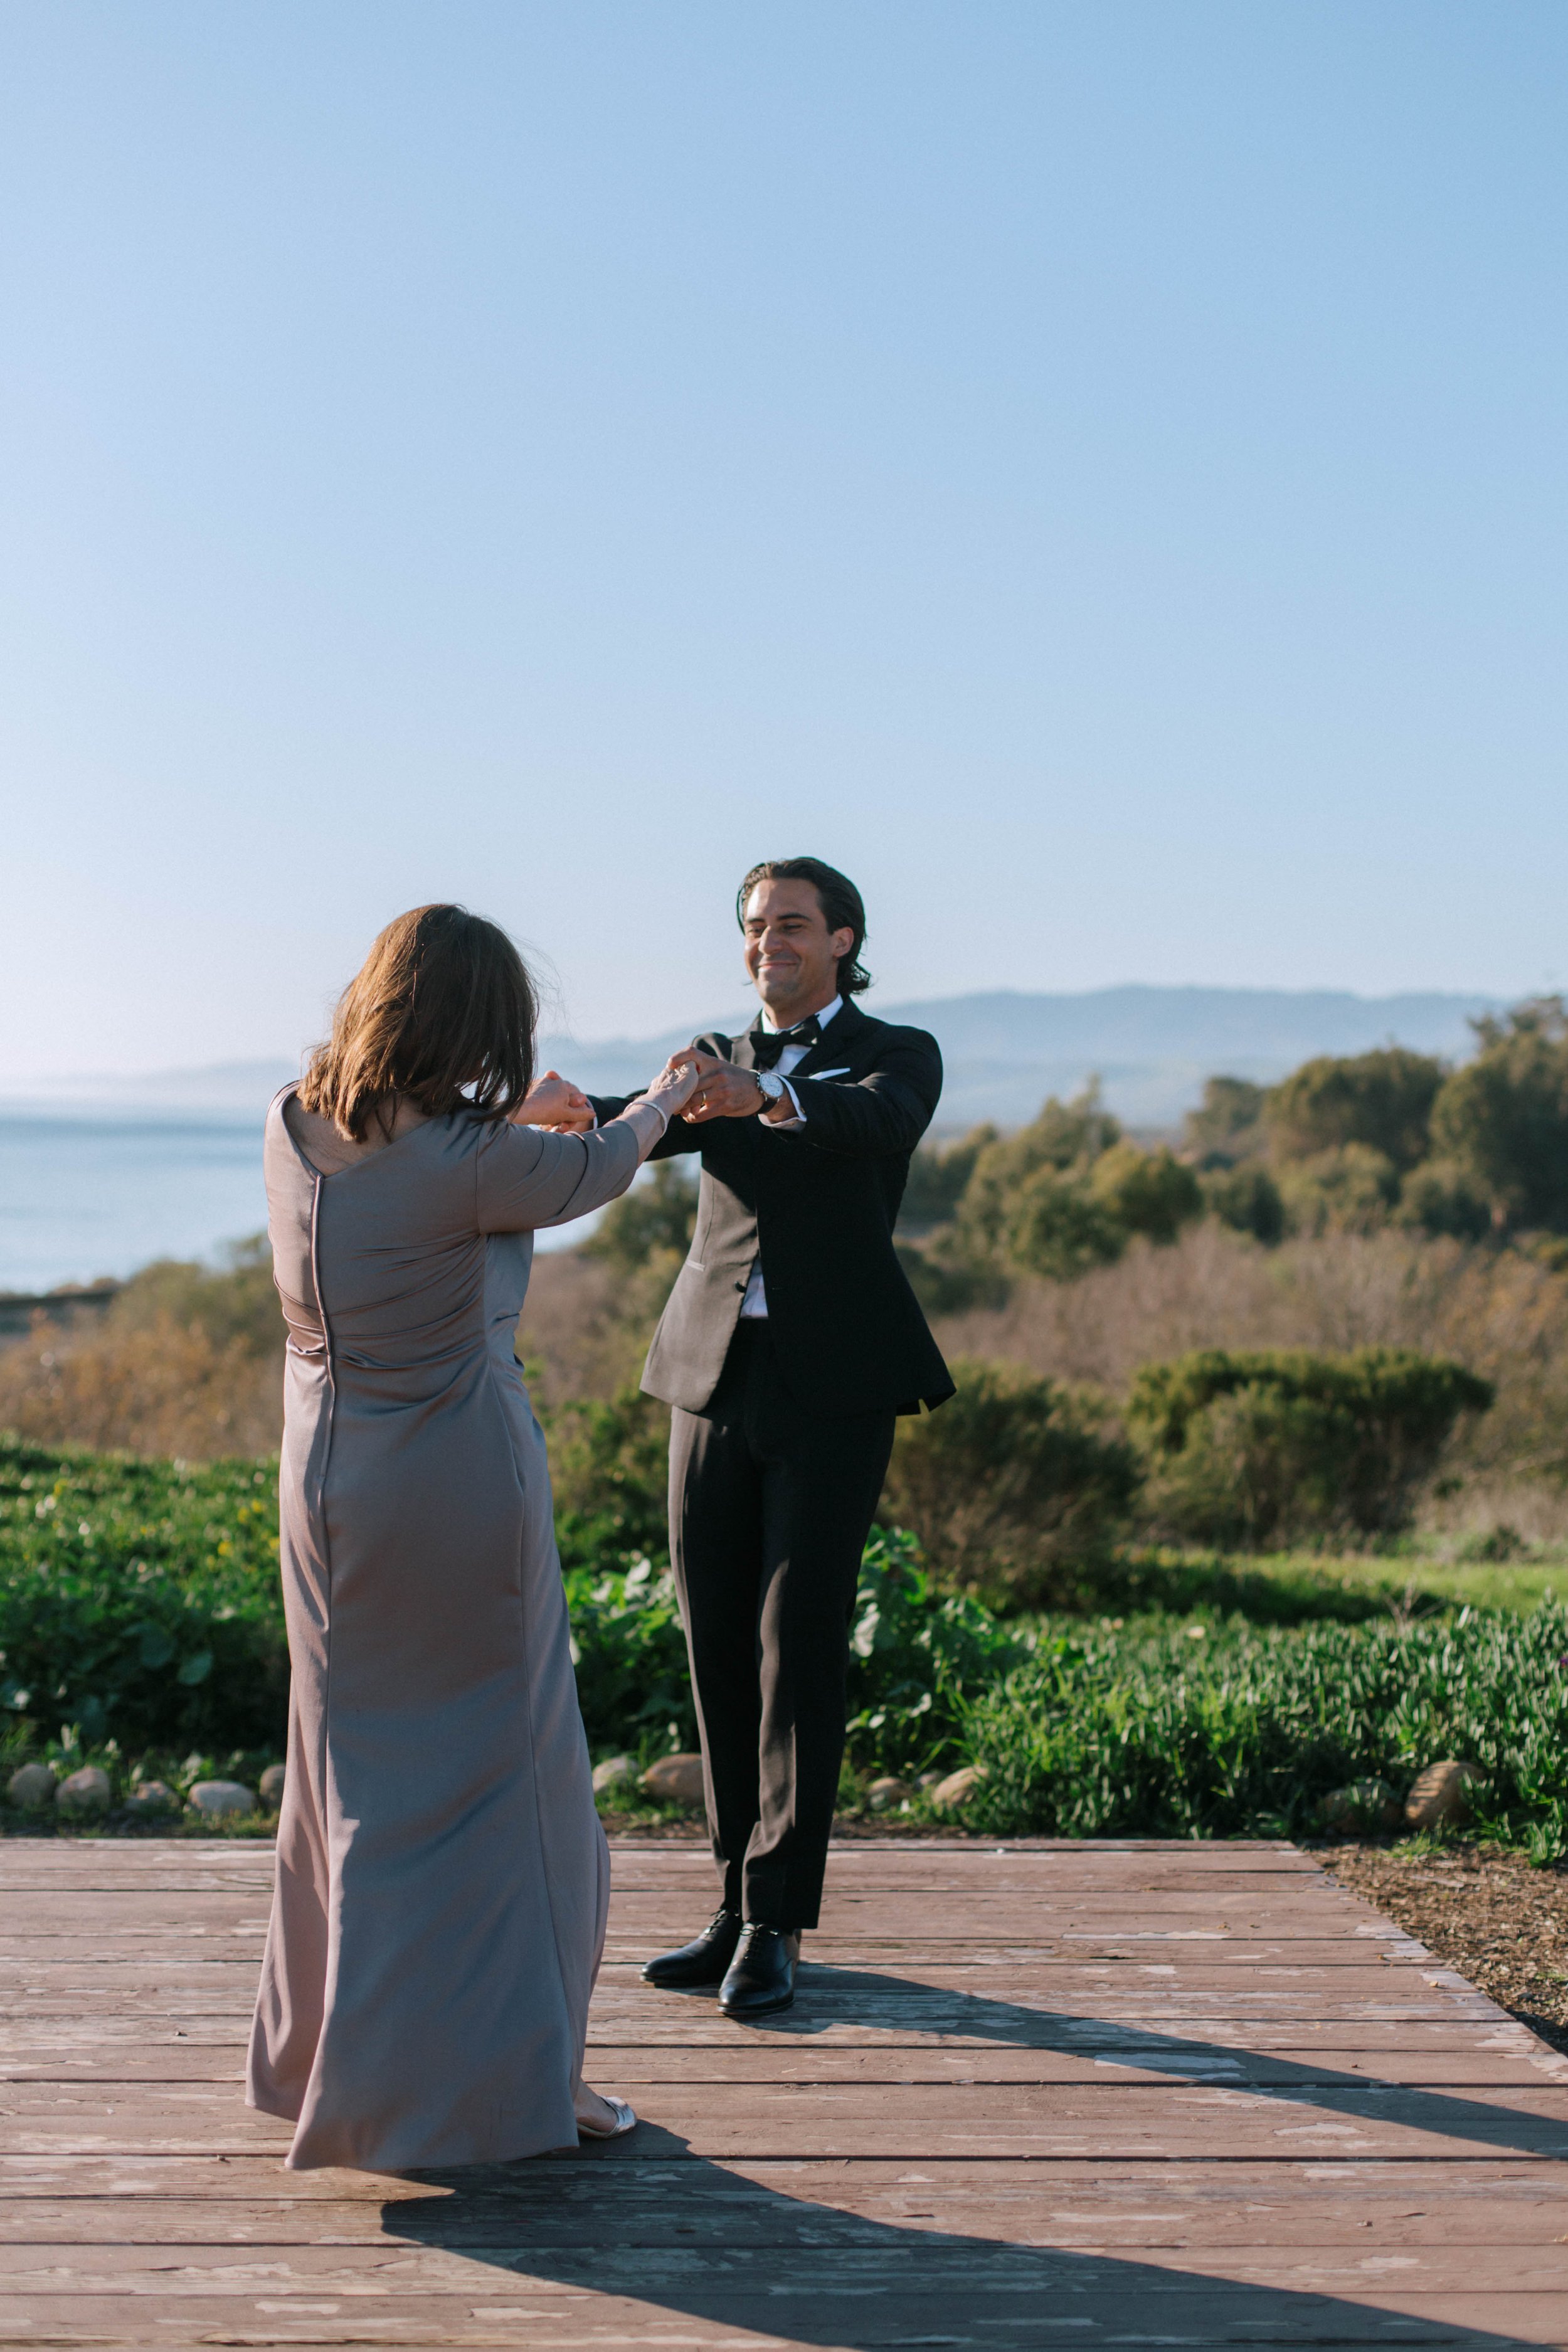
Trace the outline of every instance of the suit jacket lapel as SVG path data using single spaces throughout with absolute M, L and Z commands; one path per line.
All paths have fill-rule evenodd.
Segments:
M 755 1065 L 751 1030 L 749 1029 L 732 1037 L 731 1059 L 735 1066 L 747 1070 L 754 1069 Z
M 809 1050 L 791 1075 L 807 1077 L 814 1076 L 819 1068 L 839 1068 L 855 1060 L 857 1033 L 865 1026 L 865 1018 L 851 1003 L 846 1003 L 822 1035 Z

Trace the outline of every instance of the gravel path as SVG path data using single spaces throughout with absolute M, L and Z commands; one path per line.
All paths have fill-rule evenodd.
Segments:
M 1532 1869 L 1520 1853 L 1495 1848 L 1459 1845 L 1432 1853 L 1408 1853 L 1377 1844 L 1348 1843 L 1319 1850 L 1317 1857 L 1340 1882 L 1361 1895 L 1558 2050 L 1568 2053 L 1568 1868 Z

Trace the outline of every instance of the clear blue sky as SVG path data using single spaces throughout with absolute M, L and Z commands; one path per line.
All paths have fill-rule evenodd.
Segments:
M 814 850 L 861 880 L 883 997 L 1143 981 L 1523 990 L 1563 982 L 1568 12 L 1559 1 L 830 0 L 827 5 L 517 0 L 7 0 L 0 9 L 0 570 L 5 918 L 0 931 L 0 1078 L 294 1052 L 384 918 L 424 898 L 461 896 L 544 951 L 579 1034 L 647 1033 L 741 1000 L 730 894 L 754 856 Z

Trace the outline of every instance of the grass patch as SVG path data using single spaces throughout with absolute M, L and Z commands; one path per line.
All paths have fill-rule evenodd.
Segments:
M 1092 1598 L 1096 1611 L 1153 1612 L 1184 1615 L 1195 1610 L 1236 1613 L 1257 1624 L 1297 1624 L 1323 1620 L 1361 1622 L 1469 1608 L 1524 1612 L 1568 1591 L 1568 1561 L 1463 1564 L 1443 1560 L 1407 1548 L 1382 1554 L 1338 1556 L 1300 1549 L 1243 1556 L 1177 1546 L 1123 1549 L 1097 1579 Z

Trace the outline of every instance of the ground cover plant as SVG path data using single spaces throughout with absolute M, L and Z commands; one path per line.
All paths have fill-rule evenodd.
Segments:
M 1568 1738 L 1568 1610 L 1548 1598 L 1528 1613 L 1452 1605 L 1452 1595 L 1381 1581 L 1309 1557 L 1268 1563 L 1149 1549 L 1122 1552 L 1109 1569 L 1099 1615 L 1004 1616 L 935 1580 L 910 1535 L 877 1530 L 868 1544 L 850 1628 L 849 1763 L 858 1779 L 982 1767 L 963 1817 L 971 1826 L 1009 1833 L 1217 1835 L 1308 1832 L 1329 1790 L 1373 1775 L 1405 1790 L 1424 1764 L 1450 1754 L 1479 1768 L 1476 1819 L 1487 1833 L 1549 1860 L 1565 1844 L 1563 1757 Z M 6 1771 L 26 1759 L 103 1763 L 122 1793 L 140 1773 L 181 1787 L 220 1772 L 247 1780 L 281 1754 L 288 1671 L 277 1575 L 276 1465 L 247 1461 L 198 1465 L 46 1448 L 0 1440 L 0 1738 Z M 564 1569 L 580 1691 L 592 1751 L 650 1757 L 693 1744 L 695 1734 L 672 1577 L 661 1554 L 619 1550 Z M 587 1431 L 618 1462 L 626 1430 L 615 1422 Z
M 1479 1768 L 1474 1819 L 1481 1833 L 1552 1861 L 1568 1846 L 1563 1759 L 1568 1753 L 1568 1607 L 1550 1601 L 1527 1617 L 1471 1610 L 1424 1622 L 1258 1627 L 1241 1621 L 1146 1619 L 1121 1625 L 1045 1623 L 1026 1660 L 963 1699 L 957 1744 L 984 1771 L 970 1809 L 975 1826 L 1019 1834 L 1205 1836 L 1305 1833 L 1329 1791 L 1362 1778 L 1383 1778 L 1402 1797 L 1426 1763 L 1453 1757 Z
M 252 1461 L 195 1465 L 42 1447 L 0 1441 L 0 1720 L 30 1721 L 48 1734 L 69 1725 L 88 1748 L 113 1738 L 121 1751 L 251 1749 L 277 1743 L 287 1696 L 288 1666 L 278 1582 L 276 1466 Z

